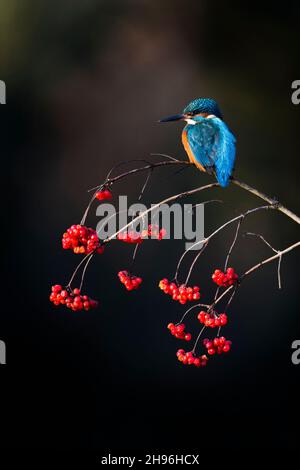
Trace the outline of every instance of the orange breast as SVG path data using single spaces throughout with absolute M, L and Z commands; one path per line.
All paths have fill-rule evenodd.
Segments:
M 204 172 L 206 171 L 204 167 L 197 161 L 189 144 L 187 136 L 187 131 L 185 130 L 183 130 L 182 135 L 182 142 L 186 152 L 189 158 L 189 160 L 197 166 L 197 168 Z

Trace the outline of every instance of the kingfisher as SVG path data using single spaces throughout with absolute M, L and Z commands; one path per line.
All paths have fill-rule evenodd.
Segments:
M 198 98 L 189 103 L 184 109 L 182 113 L 161 119 L 159 122 L 177 121 L 182 120 L 186 122 L 185 126 L 182 133 L 182 142 L 190 161 L 195 164 L 200 171 L 215 175 L 217 180 L 221 187 L 226 187 L 229 183 L 234 167 L 236 149 L 235 145 L 236 141 L 235 137 L 223 120 L 223 117 L 216 101 L 210 98 Z

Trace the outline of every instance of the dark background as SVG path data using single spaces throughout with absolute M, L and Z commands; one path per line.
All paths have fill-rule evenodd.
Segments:
M 141 290 L 127 294 L 116 278 L 116 272 L 129 266 L 132 247 L 114 244 L 90 266 L 85 285 L 90 295 L 100 300 L 101 308 L 84 314 L 53 308 L 48 299 L 50 285 L 67 281 L 79 258 L 61 249 L 60 236 L 67 227 L 79 221 L 88 200 L 87 189 L 101 182 L 113 164 L 132 158 L 149 158 L 150 152 L 160 152 L 186 159 L 180 140 L 180 124 L 160 125 L 155 122 L 162 116 L 179 112 L 193 98 L 207 95 L 218 100 L 226 121 L 238 138 L 236 175 L 299 212 L 297 166 L 299 155 L 299 108 L 291 103 L 291 81 L 299 79 L 298 16 L 294 3 L 253 8 L 248 2 L 170 1 L 62 1 L 6 0 L 0 5 L 0 78 L 7 84 L 7 105 L 1 107 L 1 142 L 3 230 L 2 254 L 9 261 L 3 271 L 0 337 L 7 344 L 7 365 L 0 368 L 2 448 L 65 450 L 93 450 L 96 454 L 129 450 L 170 452 L 175 449 L 198 452 L 205 448 L 294 448 L 299 440 L 299 368 L 291 363 L 291 342 L 300 337 L 297 252 L 287 255 L 282 262 L 283 291 L 277 289 L 275 264 L 266 266 L 243 285 L 233 303 L 231 320 L 225 334 L 234 341 L 231 353 L 211 361 L 206 369 L 187 368 L 178 363 L 175 353 L 180 345 L 166 330 L 166 323 L 178 320 L 185 308 L 173 303 L 156 288 L 159 278 L 172 276 L 184 242 L 146 243 L 138 257 L 135 271 L 145 279 Z M 212 197 L 222 198 L 225 204 L 206 206 L 205 234 L 229 218 L 261 202 L 234 186 L 191 198 L 188 202 L 200 202 Z M 262 233 L 276 248 L 284 248 L 298 239 L 296 224 L 276 211 L 254 215 L 246 221 L 244 230 Z M 158 170 L 145 194 L 145 202 L 157 202 L 163 197 L 210 182 L 210 177 L 191 169 L 175 175 L 173 170 Z M 207 300 L 213 293 L 210 277 L 212 270 L 222 265 L 232 236 L 232 228 L 214 241 L 196 267 L 192 281 L 200 284 Z M 270 254 L 269 249 L 254 239 L 240 239 L 231 261 L 239 273 Z M 135 202 L 145 177 L 135 176 L 115 188 L 115 193 L 128 194 L 131 202 Z M 88 225 L 95 226 L 97 218 L 92 210 Z

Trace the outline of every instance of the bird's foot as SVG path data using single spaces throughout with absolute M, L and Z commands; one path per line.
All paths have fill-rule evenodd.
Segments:
M 275 197 L 272 198 L 272 204 L 271 202 L 272 208 L 273 206 L 275 210 L 276 209 L 278 208 L 280 203 L 279 204 L 279 200 Z

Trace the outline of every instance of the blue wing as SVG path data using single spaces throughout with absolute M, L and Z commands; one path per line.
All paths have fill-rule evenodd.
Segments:
M 218 118 L 207 118 L 201 117 L 195 125 L 187 125 L 186 128 L 188 141 L 196 160 L 207 169 L 214 168 L 218 182 L 223 187 L 227 186 L 234 167 L 235 155 L 235 145 L 236 139 L 224 122 Z

